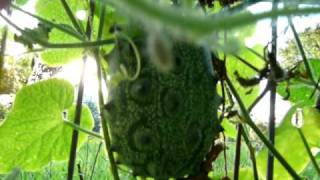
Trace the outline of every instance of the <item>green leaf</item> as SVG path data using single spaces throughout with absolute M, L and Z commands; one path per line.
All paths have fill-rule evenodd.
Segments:
M 40 15 L 44 17 L 46 17 L 46 19 L 52 20 L 60 23 L 67 24 L 71 24 L 71 22 L 65 10 L 64 9 L 62 4 L 60 0 L 49 0 L 51 1 L 45 0 L 38 0 L 36 6 L 36 12 Z M 89 4 L 84 1 L 72 0 L 67 0 L 67 2 L 74 14 L 78 11 L 81 10 L 85 10 L 89 7 L 86 6 Z
M 311 147 L 315 147 L 320 148 L 320 111 L 317 109 L 312 107 L 308 107 L 303 109 L 304 119 L 304 124 L 302 128 L 304 134 L 307 140 Z
M 308 164 L 310 159 L 305 148 L 296 127 L 292 126 L 291 119 L 299 105 L 295 105 L 289 110 L 282 123 L 276 130 L 276 134 L 275 138 L 276 146 L 277 150 L 281 153 L 287 162 L 293 167 L 295 171 L 299 173 L 303 171 Z M 311 147 L 319 146 L 320 144 L 319 138 L 320 134 L 320 113 L 314 108 L 307 108 L 309 107 L 303 109 L 304 123 L 302 130 L 304 133 L 307 140 Z M 291 177 L 279 162 L 275 158 L 274 171 L 274 179 L 290 179 Z M 265 147 L 258 155 L 257 159 L 259 174 L 263 174 L 266 172 L 267 158 L 267 150 Z
M 16 4 L 21 6 L 27 3 L 29 0 L 16 0 L 15 2 Z
M 296 77 L 291 79 L 290 81 L 290 85 L 288 86 L 287 82 L 284 82 L 279 85 L 277 91 L 281 96 L 286 97 L 287 95 L 286 88 L 289 87 L 290 94 L 289 99 L 290 102 L 297 103 L 303 103 L 308 106 L 312 106 L 314 105 L 316 100 L 316 95 L 311 98 L 310 98 L 315 88 L 307 74 L 303 63 L 301 62 L 298 66 L 297 71 L 297 75 Z M 309 60 L 309 62 L 315 78 L 318 79 L 320 76 L 320 60 L 318 59 L 311 59 L 313 60 Z
M 60 66 L 62 65 L 67 64 L 76 60 L 80 60 L 82 56 L 83 49 L 81 48 L 75 48 L 69 49 L 66 48 L 62 49 L 49 49 L 41 53 L 41 60 L 46 64 L 50 66 Z M 67 34 L 55 29 L 53 29 L 49 37 L 50 42 L 69 43 L 75 42 L 79 42 L 72 37 L 68 35 Z
M 224 129 L 224 132 L 227 137 L 234 138 L 235 140 L 237 133 L 235 125 L 230 122 L 226 119 L 225 118 L 222 122 L 222 124 L 221 124 Z
M 239 172 L 239 180 L 250 180 L 254 179 L 253 172 L 252 168 L 241 168 Z
M 26 46 L 30 49 L 34 48 L 33 47 L 33 42 L 30 42 L 30 39 L 29 41 L 28 36 L 35 36 L 42 40 L 43 41 L 48 42 L 49 34 L 50 30 L 51 32 L 51 27 L 46 26 L 45 24 L 39 23 L 37 28 L 32 29 L 26 28 L 25 31 L 26 32 L 25 34 L 17 35 L 14 36 L 14 40 L 25 45 Z
M 242 62 L 233 56 L 228 56 L 226 63 L 227 72 L 235 87 L 238 91 L 239 95 L 241 96 L 244 103 L 247 107 L 251 105 L 256 98 L 259 92 L 259 87 L 258 85 L 247 87 L 242 86 L 237 80 L 237 76 L 236 78 L 235 73 L 237 71 L 241 78 L 242 77 L 247 79 L 250 78 L 258 76 L 257 72 L 250 68 Z M 264 62 L 258 57 L 252 53 L 245 49 L 242 49 L 242 51 L 238 53 L 240 57 L 244 59 L 248 62 L 255 67 L 259 69 L 262 69 L 264 65 Z M 257 45 L 252 49 L 254 49 L 258 52 L 261 52 L 263 48 L 262 49 L 261 45 Z
M 68 16 L 59 0 L 49 0 L 51 1 L 43 0 L 38 0 L 36 6 L 36 10 L 39 15 L 47 19 L 52 20 L 59 23 L 67 25 L 72 25 L 71 21 L 69 20 Z M 75 60 L 79 60 L 82 55 L 83 48 L 77 49 L 50 49 L 42 53 L 41 54 L 41 58 L 43 62 L 51 66 L 57 66 L 61 65 L 66 64 Z M 55 43 L 68 43 L 81 42 L 73 37 L 67 34 L 56 29 L 53 29 L 49 35 L 49 41 Z M 72 0 L 68 0 L 67 2 L 74 14 L 79 10 L 87 10 L 87 5 L 84 1 Z
M 51 79 L 46 81 L 42 81 L 25 87 L 18 92 L 12 109 L 4 122 L 0 127 L 0 173 L 8 173 L 12 168 L 18 167 L 26 171 L 34 171 L 38 170 L 53 160 L 63 160 L 67 159 L 70 150 L 71 138 L 73 130 L 63 122 L 64 118 L 64 113 L 68 113 L 68 119 L 74 120 L 75 107 L 72 105 L 74 93 L 72 85 L 64 80 Z M 91 129 L 93 125 L 90 111 L 87 107 L 82 109 L 81 126 L 87 129 Z M 86 135 L 80 132 L 79 145 L 84 142 Z

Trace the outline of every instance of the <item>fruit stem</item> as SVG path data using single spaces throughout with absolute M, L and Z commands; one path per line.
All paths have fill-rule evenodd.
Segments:
M 66 1 L 67 0 L 60 0 L 61 4 L 62 2 L 63 7 L 65 10 L 67 14 L 73 25 L 79 33 L 84 34 L 85 34 L 84 30 L 81 27 L 79 23 L 76 19 L 74 15 Z

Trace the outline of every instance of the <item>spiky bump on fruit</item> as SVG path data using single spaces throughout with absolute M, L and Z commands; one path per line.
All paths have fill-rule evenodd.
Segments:
M 217 110 L 220 100 L 215 90 L 217 79 L 208 70 L 207 62 L 210 62 L 210 54 L 206 49 L 184 41 L 172 40 L 172 55 L 174 62 L 174 69 L 169 72 L 159 72 L 150 59 L 153 58 L 148 53 L 145 33 L 137 33 L 130 36 L 139 50 L 141 57 L 141 70 L 137 79 L 131 80 L 119 78 L 120 70 L 120 64 L 124 65 L 129 75 L 135 74 L 137 67 L 135 56 L 131 45 L 125 40 L 119 39 L 109 59 L 111 80 L 109 84 L 109 102 L 106 106 L 111 134 L 113 150 L 117 152 L 118 161 L 130 167 L 136 175 L 145 177 L 150 176 L 159 179 L 166 179 L 170 177 L 182 177 L 188 174 L 196 174 L 200 169 L 200 165 L 211 146 L 215 136 L 218 132 Z

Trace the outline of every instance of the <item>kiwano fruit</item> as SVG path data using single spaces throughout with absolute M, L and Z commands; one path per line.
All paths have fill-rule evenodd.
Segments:
M 177 178 L 197 174 L 200 170 L 200 165 L 210 149 L 214 140 L 214 136 L 218 134 L 217 108 L 220 103 L 220 98 L 216 92 L 216 86 L 217 78 L 209 71 L 211 59 L 210 54 L 207 49 L 185 41 L 171 38 L 171 46 L 174 68 L 169 72 L 159 72 L 152 62 L 150 54 L 148 50 L 146 32 L 139 32 L 128 34 L 138 50 L 141 57 L 141 68 L 136 79 L 119 78 L 121 66 L 125 68 L 129 75 L 135 74 L 138 66 L 133 47 L 127 40 L 119 38 L 109 57 L 110 80 L 108 84 L 109 92 L 109 99 L 105 107 L 107 112 L 111 137 L 112 150 L 117 154 L 117 161 L 131 168 L 134 175 L 145 177 L 153 177 L 157 179 L 167 179 L 171 177 Z

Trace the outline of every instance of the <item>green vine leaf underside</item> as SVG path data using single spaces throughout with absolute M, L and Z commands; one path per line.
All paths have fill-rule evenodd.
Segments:
M 8 173 L 14 168 L 18 167 L 26 171 L 34 171 L 38 170 L 53 160 L 63 160 L 67 159 L 69 154 L 72 134 L 73 129 L 64 123 L 64 118 L 70 120 L 74 119 L 75 106 L 73 104 L 74 91 L 72 85 L 64 80 L 51 79 L 46 81 L 42 81 L 25 87 L 18 92 L 12 109 L 4 122 L 0 127 L 0 173 Z M 81 127 L 88 129 L 92 129 L 93 121 L 89 108 L 83 108 L 82 113 Z M 86 137 L 85 134 L 80 133 L 79 144 L 83 143 Z M 69 117 L 63 117 L 65 113 Z
M 301 138 L 296 127 L 292 126 L 291 119 L 295 112 L 298 106 L 296 105 L 291 108 L 286 115 L 284 120 L 280 126 L 276 130 L 275 143 L 276 141 L 276 147 L 279 151 L 293 168 L 299 173 L 303 171 L 310 161 L 310 159 L 304 146 Z M 319 135 L 320 137 L 320 112 L 314 108 L 307 107 L 303 109 L 304 123 L 301 129 L 303 132 L 307 140 L 310 147 L 315 147 L 319 148 L 320 146 Z M 258 155 L 257 159 L 259 174 L 265 174 L 267 167 L 267 163 L 265 163 L 267 159 L 267 150 L 265 147 Z M 275 159 L 274 170 L 274 179 L 291 179 L 291 177 L 279 162 Z
M 72 25 L 65 10 L 64 9 L 60 0 L 38 0 L 36 6 L 36 10 L 38 15 L 47 19 L 55 21 L 55 22 L 67 25 Z M 51 66 L 57 66 L 65 64 L 78 59 L 82 56 L 83 48 L 76 48 L 74 49 L 49 49 L 42 53 L 41 52 L 41 57 L 43 61 L 47 64 Z M 56 29 L 53 29 L 49 35 L 49 42 L 60 43 L 70 43 L 81 42 L 73 37 L 67 34 Z M 79 10 L 85 10 L 87 9 L 85 1 L 72 0 L 68 0 L 67 2 L 74 14 Z

